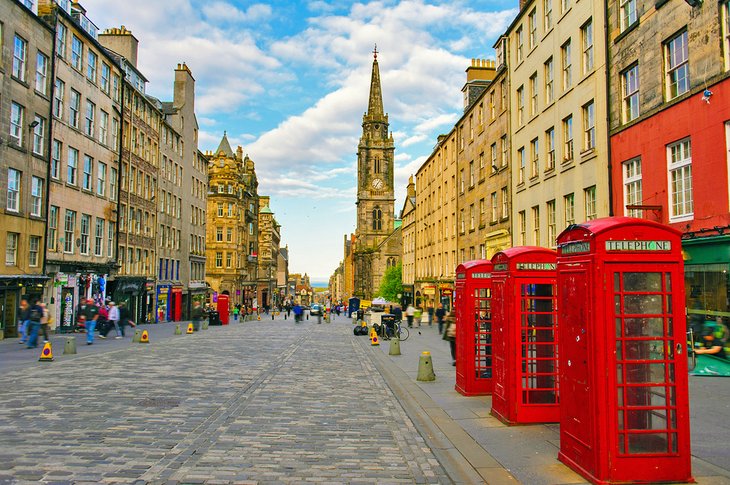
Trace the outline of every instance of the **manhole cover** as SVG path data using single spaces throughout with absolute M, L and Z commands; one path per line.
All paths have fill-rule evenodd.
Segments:
M 180 405 L 180 400 L 175 398 L 171 398 L 159 397 L 155 398 L 153 397 L 142 399 L 137 405 L 142 407 L 165 408 L 172 408 L 176 407 Z

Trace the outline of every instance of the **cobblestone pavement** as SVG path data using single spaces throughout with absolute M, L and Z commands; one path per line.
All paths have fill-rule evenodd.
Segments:
M 0 377 L 0 483 L 322 483 L 451 483 L 450 478 L 373 365 L 372 354 L 352 336 L 352 326 L 342 318 L 338 323 L 317 325 L 315 319 L 296 325 L 290 320 L 247 322 L 159 340 L 146 344 L 132 344 L 70 359 L 57 355 L 55 363 L 29 363 L 24 370 Z

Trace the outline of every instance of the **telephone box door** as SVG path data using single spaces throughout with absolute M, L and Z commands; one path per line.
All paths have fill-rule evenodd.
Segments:
M 217 308 L 218 313 L 219 311 L 219 317 L 222 325 L 226 325 L 229 324 L 229 295 L 218 295 Z

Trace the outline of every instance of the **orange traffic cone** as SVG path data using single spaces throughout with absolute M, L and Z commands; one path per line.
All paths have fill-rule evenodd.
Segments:
M 192 323 L 189 323 L 187 329 L 186 333 L 189 334 L 193 334 L 194 332 L 194 328 Z
M 379 346 L 379 339 L 377 335 L 378 334 L 375 334 L 371 336 L 371 346 Z
M 51 343 L 49 342 L 45 342 L 40 356 L 39 361 L 53 361 L 54 359 L 53 357 Z
M 140 343 L 149 343 L 149 338 L 148 331 L 146 330 L 144 330 L 141 335 L 140 339 Z

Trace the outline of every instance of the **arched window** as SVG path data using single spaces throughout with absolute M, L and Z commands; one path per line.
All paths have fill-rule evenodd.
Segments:
M 394 257 L 390 257 L 387 259 L 386 266 L 388 268 L 395 267 L 396 265 L 396 260 Z
M 379 207 L 375 207 L 372 212 L 372 219 L 373 223 L 372 226 L 373 230 L 381 230 L 382 228 L 382 213 Z

